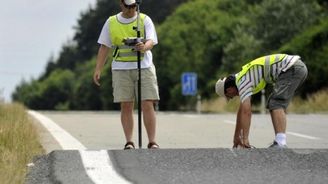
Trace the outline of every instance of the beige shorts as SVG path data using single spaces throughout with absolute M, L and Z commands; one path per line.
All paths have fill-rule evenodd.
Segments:
M 132 70 L 112 70 L 112 83 L 113 89 L 114 103 L 123 102 L 128 102 L 133 101 L 137 98 L 138 72 L 137 68 Z M 155 66 L 145 69 L 141 69 L 141 100 L 159 100 L 159 94 Z

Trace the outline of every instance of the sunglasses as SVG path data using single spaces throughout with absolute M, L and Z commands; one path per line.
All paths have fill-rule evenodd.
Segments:
M 132 9 L 136 7 L 136 4 L 128 5 L 127 5 L 123 3 L 125 8 L 130 9 Z

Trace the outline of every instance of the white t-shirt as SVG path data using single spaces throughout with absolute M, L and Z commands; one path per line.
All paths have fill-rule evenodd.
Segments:
M 146 35 L 145 36 L 147 40 L 152 40 L 155 46 L 158 42 L 155 27 L 150 17 L 146 16 L 144 20 L 145 31 Z M 106 46 L 110 48 L 112 48 L 112 42 L 110 37 L 110 33 L 109 20 L 107 20 L 104 25 L 98 39 L 98 43 Z M 113 60 L 112 65 L 112 69 L 115 70 L 122 70 L 137 69 L 137 62 L 120 62 Z M 141 68 L 148 68 L 152 66 L 153 65 L 152 58 L 152 52 L 149 50 L 144 53 L 143 61 L 142 59 L 141 64 Z M 118 20 L 122 23 L 130 23 L 134 21 L 137 17 L 137 15 L 131 18 L 125 18 L 122 16 L 122 12 L 121 12 L 117 14 Z

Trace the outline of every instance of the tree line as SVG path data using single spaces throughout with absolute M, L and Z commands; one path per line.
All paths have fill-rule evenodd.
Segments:
M 141 6 L 141 10 L 151 17 L 155 24 L 160 43 L 153 48 L 154 61 L 157 71 L 161 100 L 159 104 L 159 110 L 178 110 L 192 102 L 194 98 L 182 96 L 181 91 L 181 73 L 186 72 L 196 72 L 198 77 L 198 93 L 205 99 L 215 98 L 214 86 L 217 79 L 227 74 L 238 72 L 244 63 L 261 56 L 274 53 L 299 54 L 310 70 L 308 78 L 299 93 L 303 98 L 316 91 L 327 87 L 328 71 L 328 32 L 327 3 L 323 0 L 213 0 L 209 1 L 197 0 L 174 0 L 148 1 L 144 0 Z M 63 109 L 86 110 L 99 110 L 118 109 L 119 105 L 113 104 L 111 83 L 110 58 L 104 70 L 100 89 L 93 84 L 92 77 L 96 61 L 95 58 L 98 47 L 97 40 L 104 22 L 111 15 L 119 11 L 118 1 L 98 0 L 96 6 L 82 13 L 77 23 L 75 36 L 70 43 L 64 44 L 58 58 L 50 58 L 44 73 L 37 79 L 29 81 L 22 81 L 13 94 L 13 100 L 22 102 L 31 109 Z

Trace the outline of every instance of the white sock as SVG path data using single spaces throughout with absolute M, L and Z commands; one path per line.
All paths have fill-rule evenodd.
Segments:
M 275 140 L 280 146 L 285 145 L 286 145 L 286 134 L 284 133 L 277 133 L 275 139 Z

